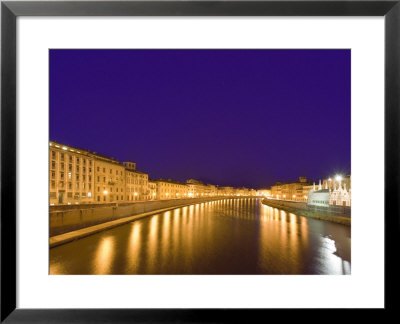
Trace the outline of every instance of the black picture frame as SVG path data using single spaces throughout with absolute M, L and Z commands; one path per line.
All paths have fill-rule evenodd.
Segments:
M 143 322 L 244 322 L 252 322 L 259 317 L 279 310 L 257 309 L 22 309 L 16 308 L 16 189 L 16 48 L 17 40 L 16 19 L 20 16 L 384 16 L 385 23 L 385 206 L 385 310 L 396 310 L 396 295 L 399 281 L 396 267 L 391 265 L 392 261 L 398 254 L 396 240 L 399 236 L 400 221 L 399 214 L 400 205 L 399 184 L 400 179 L 399 168 L 400 147 L 399 143 L 400 109 L 400 0 L 390 1 L 383 0 L 379 1 L 275 1 L 268 0 L 264 1 L 92 1 L 1 1 L 1 242 L 1 322 L 12 323 L 87 323 L 91 322 L 112 323 Z M 301 314 L 305 313 L 297 310 Z

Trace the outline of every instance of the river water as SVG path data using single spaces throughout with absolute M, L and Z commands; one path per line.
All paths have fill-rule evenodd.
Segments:
M 57 247 L 50 249 L 50 274 L 336 274 L 351 274 L 351 228 L 344 225 L 303 217 L 261 204 L 261 199 L 248 198 L 246 199 L 228 199 L 184 207 L 151 216 Z

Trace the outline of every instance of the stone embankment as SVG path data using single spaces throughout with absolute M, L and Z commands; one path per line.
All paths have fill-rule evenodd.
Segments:
M 321 208 L 310 208 L 306 203 L 302 202 L 289 201 L 273 199 L 263 199 L 262 202 L 264 204 L 271 207 L 281 209 L 299 216 L 303 216 L 322 220 L 329 221 L 346 225 L 351 227 L 351 216 L 350 207 L 334 206 L 331 208 L 319 207 Z
M 254 198 L 256 197 L 215 197 L 211 198 L 192 198 L 163 200 L 116 204 L 103 204 L 96 206 L 95 204 L 87 205 L 82 205 L 78 209 L 76 205 L 66 206 L 51 206 L 49 214 L 49 220 L 50 248 L 59 245 L 111 228 L 145 217 L 170 210 L 194 204 L 220 200 L 225 199 L 233 199 Z

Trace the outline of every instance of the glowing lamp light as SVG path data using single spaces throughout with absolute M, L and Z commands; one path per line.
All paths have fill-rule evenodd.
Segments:
M 342 180 L 342 176 L 341 175 L 337 175 L 335 178 L 335 180 L 340 182 Z
M 63 146 L 62 149 L 63 150 L 67 150 L 67 147 Z
M 137 196 L 138 195 L 136 191 L 134 194 L 134 196 Z
M 108 193 L 107 189 L 106 191 L 105 189 L 103 192 L 104 195 L 107 195 Z
M 90 192 L 88 192 L 88 197 L 92 197 L 92 193 Z

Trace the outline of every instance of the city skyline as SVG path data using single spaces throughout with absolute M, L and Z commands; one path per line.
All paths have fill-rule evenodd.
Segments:
M 258 189 L 272 185 L 277 181 L 291 181 L 302 175 L 314 180 L 334 173 L 349 174 L 350 168 L 350 50 L 50 50 L 50 140 L 92 151 L 120 160 L 137 162 L 138 169 L 150 174 L 152 179 L 171 179 L 182 182 L 191 178 L 214 184 Z
M 77 147 L 76 146 L 58 142 L 50 139 L 50 146 L 57 144 L 61 145 L 60 147 L 65 145 L 69 147 L 68 149 L 72 148 L 76 150 L 86 151 L 86 152 L 103 157 L 114 160 L 123 166 L 127 162 L 132 162 L 137 163 L 134 161 L 119 161 L 113 157 L 98 153 L 93 151 L 89 149 Z M 201 179 L 193 178 L 195 177 L 190 177 L 185 180 L 181 181 L 171 178 L 155 178 L 151 176 L 151 171 L 146 173 L 149 177 L 149 181 L 157 181 L 162 180 L 174 182 L 184 184 L 186 184 L 187 180 L 196 180 L 200 181 L 204 184 L 210 184 L 214 185 L 218 187 L 222 187 L 224 186 L 217 183 L 208 182 Z M 287 183 L 298 182 L 298 177 L 304 177 L 304 175 L 298 175 L 297 178 L 290 179 L 286 181 L 276 181 L 275 183 L 267 184 L 264 186 L 258 187 L 252 186 L 248 187 L 244 186 L 232 186 L 232 187 L 258 190 L 262 189 L 266 189 L 270 188 L 278 183 Z M 327 173 L 317 179 L 311 179 L 305 176 L 308 182 L 318 181 L 332 176 L 345 176 L 349 174 L 339 174 Z M 142 168 L 139 166 L 136 171 L 142 172 Z

